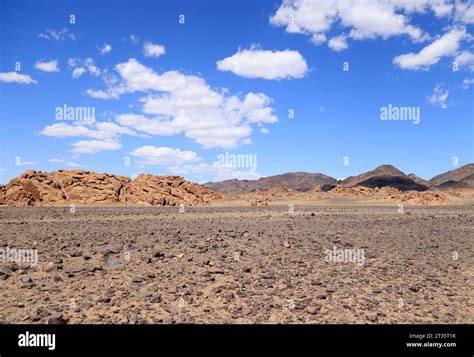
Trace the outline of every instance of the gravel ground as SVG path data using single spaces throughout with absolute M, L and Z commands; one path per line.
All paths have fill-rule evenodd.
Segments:
M 403 215 L 395 206 L 294 206 L 294 214 L 285 207 L 188 207 L 182 214 L 177 207 L 143 208 L 112 207 L 74 208 L 0 208 L 0 293 L 0 323 L 321 323 L 474 323 L 474 317 L 474 211 L 472 206 L 406 207 Z M 37 249 L 38 264 L 23 262 L 12 263 L 14 249 Z

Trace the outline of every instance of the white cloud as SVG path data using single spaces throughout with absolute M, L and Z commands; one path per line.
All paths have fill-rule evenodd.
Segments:
M 116 135 L 115 133 L 111 132 L 95 130 L 86 127 L 82 125 L 71 125 L 64 123 L 58 123 L 56 124 L 48 125 L 39 133 L 43 135 L 62 138 L 67 137 L 75 137 L 80 136 L 89 137 L 97 139 L 103 139 L 115 137 Z
M 98 76 L 104 74 L 102 70 L 95 65 L 92 58 L 78 59 L 80 58 L 68 58 L 68 64 L 73 70 L 72 76 L 74 79 L 79 77 L 83 75 L 83 74 L 87 72 L 94 76 Z
M 119 93 L 115 93 L 112 91 L 95 90 L 91 89 L 87 89 L 86 92 L 86 94 L 93 98 L 98 99 L 102 99 L 106 100 L 113 99 L 118 99 L 119 97 Z
M 126 127 L 123 127 L 115 123 L 111 122 L 98 122 L 97 124 L 96 122 L 96 127 L 99 131 L 112 133 L 117 134 L 137 135 L 136 134 L 133 130 L 132 130 Z
M 145 42 L 143 48 L 143 52 L 146 57 L 153 57 L 157 58 L 166 53 L 165 47 L 159 44 L 154 44 L 150 42 Z
M 117 99 L 122 93 L 143 92 L 159 92 L 159 94 L 150 94 L 140 99 L 145 114 L 153 115 L 153 117 L 133 114 L 123 114 L 118 116 L 117 120 L 119 124 L 153 135 L 173 135 L 183 133 L 189 138 L 197 142 L 206 148 L 217 147 L 232 148 L 248 143 L 252 131 L 251 124 L 274 123 L 278 121 L 270 106 L 271 99 L 260 93 L 248 93 L 242 99 L 238 96 L 231 96 L 224 90 L 218 92 L 210 87 L 203 78 L 197 76 L 185 75 L 177 71 L 170 71 L 159 74 L 141 64 L 135 58 L 115 66 L 121 80 L 108 85 L 108 90 L 88 90 L 88 94 L 97 98 L 110 99 Z
M 66 165 L 70 167 L 82 168 L 86 166 L 78 163 L 72 162 L 68 162 Z
M 129 38 L 129 39 L 132 44 L 136 44 L 140 41 L 138 37 L 139 36 L 134 35 L 136 34 L 131 34 Z
M 83 140 L 78 142 L 71 144 L 74 148 L 73 148 L 72 152 L 86 154 L 90 154 L 95 153 L 100 151 L 113 150 L 118 150 L 122 148 L 122 146 L 119 142 L 112 140 Z
M 16 72 L 0 72 L 0 81 L 3 82 L 10 83 L 31 84 L 36 84 L 39 83 L 35 80 L 31 78 L 31 76 L 25 74 L 21 74 Z
M 61 30 L 57 30 L 51 29 L 47 30 L 44 32 L 39 34 L 38 37 L 43 38 L 41 39 L 55 40 L 57 41 L 64 40 L 68 39 L 75 40 L 76 38 L 75 34 L 70 32 L 68 28 L 64 28 Z
M 99 50 L 100 54 L 105 54 L 109 53 L 112 49 L 112 46 L 109 44 L 104 44 Z
M 465 1 L 465 2 L 458 0 L 456 0 L 455 5 L 455 16 L 456 20 L 461 22 L 465 24 L 473 24 L 474 22 L 474 3 L 471 1 Z
M 293 51 L 288 49 L 283 51 L 276 51 L 262 50 L 255 48 L 251 48 L 236 53 L 217 62 L 217 68 L 222 71 L 230 71 L 237 75 L 250 78 L 262 78 L 270 80 L 276 79 L 295 78 L 300 78 L 304 76 L 308 69 L 307 64 L 305 60 L 298 51 Z
M 48 160 L 48 162 L 55 163 L 63 163 L 66 161 L 63 159 L 56 158 L 52 158 Z
M 379 37 L 385 39 L 395 36 L 406 35 L 415 42 L 421 41 L 427 38 L 423 30 L 410 24 L 408 15 L 416 13 L 424 13 L 428 10 L 433 11 L 437 17 L 448 16 L 452 11 L 452 7 L 447 0 L 419 0 L 415 1 L 399 0 L 372 0 L 368 1 L 352 0 L 284 0 L 274 15 L 270 17 L 270 23 L 277 26 L 285 26 L 288 33 L 299 33 L 311 36 L 312 41 L 317 44 L 325 41 L 325 34 L 331 31 L 332 27 L 346 28 L 349 32 L 349 37 L 356 40 L 371 39 Z
M 326 35 L 322 34 L 321 34 L 316 33 L 311 36 L 311 42 L 316 45 L 318 45 L 325 42 L 327 39 Z
M 458 50 L 462 39 L 466 36 L 466 29 L 453 29 L 437 39 L 433 42 L 425 47 L 419 53 L 411 53 L 400 55 L 394 58 L 393 62 L 401 68 L 413 70 L 426 70 L 432 65 L 437 63 L 442 57 L 451 55 Z
M 331 38 L 331 39 L 328 44 L 328 48 L 329 47 L 334 50 L 339 52 L 340 51 L 348 48 L 347 40 L 345 35 L 343 34 L 339 35 L 339 36 Z
M 468 51 L 464 51 L 460 53 L 454 58 L 454 62 L 458 64 L 459 67 L 467 67 L 470 71 L 474 71 L 474 53 Z
M 86 122 L 74 122 L 74 125 L 70 125 L 65 123 L 59 123 L 46 126 L 40 133 L 43 135 L 61 138 L 68 137 L 88 137 L 96 139 L 107 139 L 114 138 L 121 135 L 137 135 L 136 132 L 127 127 L 123 127 L 113 122 L 99 122 L 95 123 L 91 120 Z M 85 126 L 94 124 L 95 129 Z
M 124 126 L 132 127 L 137 130 L 153 135 L 167 136 L 177 134 L 180 132 L 177 129 L 173 128 L 171 121 L 160 118 L 148 118 L 142 115 L 128 114 L 122 114 L 117 116 L 117 122 Z
M 249 170 L 240 170 L 233 167 L 229 167 L 223 166 L 218 164 L 218 162 L 214 162 L 213 164 L 203 163 L 179 165 L 169 168 L 171 174 L 180 175 L 188 175 L 193 174 L 201 177 L 204 176 L 211 176 L 213 181 L 220 181 L 230 179 L 249 180 L 253 180 L 261 178 L 263 176 L 261 174 L 255 171 Z
M 200 160 L 199 156 L 195 152 L 191 151 L 182 151 L 179 149 L 175 149 L 167 147 L 143 146 L 136 149 L 130 153 L 131 156 L 138 157 L 144 160 L 142 164 L 151 165 L 164 165 L 168 166 L 175 165 L 180 165 L 184 163 L 193 162 Z
M 72 75 L 72 76 L 74 79 L 79 77 L 86 72 L 86 69 L 82 67 L 76 67 L 78 68 L 74 68 Z
M 428 102 L 431 104 L 439 106 L 443 109 L 447 109 L 449 107 L 446 103 L 449 94 L 449 90 L 443 90 L 443 86 L 440 84 L 436 84 L 432 95 L 427 97 Z
M 469 89 L 471 84 L 474 84 L 474 78 L 467 78 L 463 80 L 462 84 L 462 88 L 465 89 Z
M 35 64 L 35 68 L 37 68 L 39 70 L 46 72 L 59 72 L 58 61 L 56 60 L 52 60 L 50 61 L 43 62 L 37 61 Z

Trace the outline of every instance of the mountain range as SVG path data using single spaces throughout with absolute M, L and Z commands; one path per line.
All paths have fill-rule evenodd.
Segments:
M 317 188 L 324 191 L 328 191 L 337 186 L 350 187 L 357 187 L 359 186 L 371 188 L 380 187 L 392 187 L 402 191 L 407 191 L 412 190 L 416 191 L 462 189 L 469 189 L 474 188 L 474 164 L 471 163 L 458 168 L 438 175 L 429 180 L 425 180 L 412 173 L 406 174 L 392 165 L 381 165 L 371 171 L 366 172 L 356 176 L 351 176 L 341 181 L 329 176 L 319 173 L 295 172 L 265 177 L 255 180 L 243 180 L 233 179 L 216 182 L 207 182 L 205 185 L 214 191 L 238 194 L 260 191 L 266 191 L 270 189 L 293 190 L 301 192 L 309 191 Z

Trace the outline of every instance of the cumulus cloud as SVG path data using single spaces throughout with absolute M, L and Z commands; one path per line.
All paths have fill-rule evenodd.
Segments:
M 36 80 L 32 79 L 30 75 L 22 74 L 21 74 L 17 72 L 0 72 L 0 82 L 12 83 L 29 84 L 35 84 L 39 83 Z
M 159 44 L 155 44 L 150 42 L 145 42 L 143 48 L 143 52 L 146 57 L 153 57 L 157 58 L 166 53 L 165 47 Z
M 217 161 L 213 163 L 209 163 L 199 162 L 202 160 L 195 152 L 183 150 L 176 148 L 148 146 L 144 146 L 136 148 L 129 154 L 139 159 L 139 164 L 144 165 L 158 165 L 167 167 L 168 173 L 176 175 L 193 175 L 211 177 L 215 180 L 222 180 L 234 178 L 241 179 L 257 179 L 263 176 L 254 170 L 241 170 L 235 167 L 224 166 Z
M 132 130 L 126 127 L 123 127 L 115 123 L 111 122 L 99 122 L 95 125 L 99 132 L 104 132 L 116 134 L 136 135 L 136 133 Z
M 105 54 L 109 53 L 112 49 L 112 46 L 109 44 L 104 44 L 99 50 L 100 54 Z
M 143 159 L 143 164 L 150 165 L 164 165 L 168 166 L 175 165 L 180 165 L 184 163 L 193 162 L 200 160 L 199 156 L 195 152 L 191 151 L 183 151 L 179 149 L 175 149 L 167 147 L 143 146 L 136 149 L 129 154 L 132 156 L 137 157 Z
M 52 60 L 50 61 L 44 61 L 46 62 L 37 61 L 35 64 L 35 68 L 37 68 L 39 70 L 46 72 L 59 72 L 58 60 Z
M 75 78 L 73 79 L 78 78 L 83 75 L 86 71 L 86 69 L 82 67 L 77 67 L 79 68 L 74 68 L 73 72 L 72 73 L 72 77 Z
M 300 78 L 304 76 L 308 69 L 306 61 L 298 51 L 289 50 L 277 51 L 262 50 L 255 48 L 251 48 L 236 53 L 217 62 L 217 68 L 222 71 L 230 71 L 237 75 L 250 78 L 263 78 L 269 80 L 291 78 Z
M 410 24 L 408 15 L 416 13 L 424 13 L 429 10 L 433 11 L 437 17 L 448 16 L 452 11 L 452 7 L 447 0 L 419 0 L 415 1 L 397 0 L 373 0 L 369 1 L 351 0 L 284 0 L 273 16 L 270 17 L 270 23 L 276 26 L 284 26 L 287 32 L 305 34 L 311 37 L 312 41 L 317 44 L 325 41 L 326 35 L 333 27 L 338 26 L 348 30 L 350 38 L 357 40 L 380 38 L 386 39 L 390 37 L 404 35 L 416 42 L 425 40 L 427 36 L 422 29 Z
M 132 127 L 137 130 L 153 135 L 167 136 L 177 134 L 179 131 L 174 128 L 173 127 L 170 120 L 166 120 L 159 117 L 157 118 L 148 118 L 142 115 L 130 114 L 122 114 L 117 116 L 117 120 L 121 125 L 125 126 Z
M 58 123 L 46 126 L 40 133 L 42 135 L 61 138 L 70 137 L 87 137 L 97 139 L 108 139 L 115 138 L 121 135 L 131 135 L 136 136 L 137 134 L 134 130 L 124 127 L 112 122 L 95 122 L 92 121 L 88 122 L 77 122 L 72 125 L 65 123 Z M 91 124 L 90 127 L 86 125 Z
M 120 142 L 113 140 L 84 140 L 71 144 L 73 147 L 72 152 L 83 154 L 90 154 L 95 153 L 101 151 L 114 150 L 118 150 L 122 148 L 122 146 Z
M 56 124 L 48 125 L 39 133 L 42 135 L 56 137 L 60 138 L 71 137 L 76 137 L 81 136 L 94 138 L 99 139 L 111 138 L 116 135 L 113 133 L 94 130 L 82 125 L 71 125 L 64 123 L 58 123 Z
M 346 37 L 344 34 L 332 38 L 331 39 L 328 44 L 328 48 L 329 47 L 334 50 L 339 52 L 340 51 L 348 48 Z
M 251 124 L 276 123 L 277 119 L 271 107 L 271 99 L 261 93 L 248 93 L 244 96 L 229 95 L 225 90 L 218 91 L 210 87 L 203 78 L 196 76 L 183 74 L 177 71 L 169 71 L 160 74 L 143 65 L 134 58 L 126 62 L 117 64 L 115 68 L 120 77 L 119 81 L 109 84 L 107 90 L 87 90 L 88 94 L 97 98 L 110 99 L 118 99 L 123 93 L 145 92 L 149 94 L 139 99 L 143 107 L 143 113 L 148 115 L 122 114 L 117 116 L 117 123 L 151 135 L 169 135 L 182 134 L 207 148 L 217 147 L 232 148 L 249 143 L 252 131 Z
M 446 102 L 447 99 L 449 94 L 449 90 L 444 90 L 442 85 L 440 84 L 436 84 L 432 95 L 427 97 L 427 101 L 431 104 L 438 106 L 439 106 L 443 109 L 447 109 L 448 108 L 448 104 Z
M 68 64 L 73 70 L 72 75 L 73 79 L 78 78 L 87 72 L 94 76 L 99 76 L 102 74 L 102 70 L 95 65 L 93 59 L 91 58 L 79 59 L 81 58 L 68 58 Z
M 471 1 L 464 1 L 456 0 L 455 3 L 455 16 L 456 20 L 462 23 L 467 24 L 474 24 L 474 3 Z
M 464 67 L 470 70 L 470 71 L 474 71 L 474 53 L 468 51 L 464 51 L 459 53 L 459 54 L 455 56 L 454 61 L 458 66 L 462 68 Z
M 400 67 L 400 68 L 414 70 L 426 70 L 432 65 L 438 63 L 441 58 L 447 56 L 451 55 L 456 52 L 459 48 L 461 40 L 466 36 L 466 30 L 455 28 L 440 37 L 425 47 L 417 53 L 411 53 L 400 55 L 394 58 L 393 63 Z
M 59 41 L 69 39 L 73 40 L 77 39 L 75 34 L 70 32 L 71 31 L 67 28 L 62 28 L 64 29 L 60 30 L 49 29 L 42 33 L 38 34 L 38 38 L 39 37 L 43 39 Z

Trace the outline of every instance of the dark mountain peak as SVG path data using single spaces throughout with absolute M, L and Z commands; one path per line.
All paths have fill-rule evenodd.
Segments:
M 384 164 L 377 167 L 372 171 L 371 172 L 375 174 L 379 174 L 397 176 L 405 176 L 405 175 L 402 171 L 398 169 L 394 166 L 389 164 Z

